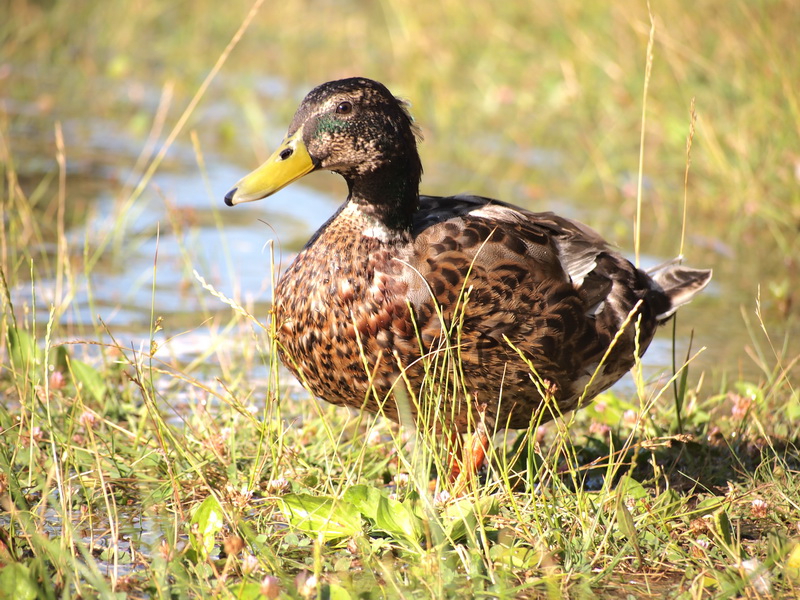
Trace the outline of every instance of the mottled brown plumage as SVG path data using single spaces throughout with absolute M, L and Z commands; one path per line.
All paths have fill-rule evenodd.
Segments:
M 314 169 L 328 169 L 341 174 L 349 184 L 349 198 L 331 219 L 321 227 L 282 275 L 274 292 L 274 318 L 283 362 L 321 398 L 400 420 L 403 415 L 433 417 L 452 430 L 526 428 L 534 417 L 543 421 L 580 406 L 618 380 L 633 364 L 637 335 L 640 354 L 646 349 L 658 325 L 709 283 L 711 272 L 670 265 L 649 276 L 608 246 L 598 234 L 580 223 L 549 213 L 535 213 L 491 199 L 473 196 L 419 197 L 420 166 L 413 123 L 405 107 L 383 85 L 367 79 L 355 78 L 322 84 L 304 99 L 279 150 L 258 170 L 243 179 L 226 197 L 227 204 L 260 199 Z M 543 409 L 543 396 L 553 403 Z

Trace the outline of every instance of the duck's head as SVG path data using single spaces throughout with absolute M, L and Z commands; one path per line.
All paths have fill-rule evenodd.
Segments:
M 361 77 L 328 82 L 313 89 L 300 104 L 284 140 L 264 164 L 240 180 L 225 197 L 225 202 L 230 206 L 267 197 L 310 172 L 324 168 L 341 174 L 348 183 L 351 197 L 367 203 L 408 202 L 415 204 L 422 170 L 416 146 L 416 129 L 404 102 L 394 97 L 383 84 Z

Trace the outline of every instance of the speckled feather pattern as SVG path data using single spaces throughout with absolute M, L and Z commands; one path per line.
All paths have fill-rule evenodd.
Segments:
M 475 196 L 432 197 L 418 195 L 422 169 L 416 147 L 417 132 L 406 107 L 381 84 L 359 77 L 320 85 L 303 100 L 289 128 L 290 137 L 299 131 L 315 167 L 340 173 L 348 183 L 348 199 L 331 219 L 316 233 L 281 276 L 274 293 L 273 315 L 281 359 L 317 396 L 332 403 L 358 408 L 394 419 L 437 413 L 446 426 L 462 433 L 474 427 L 478 417 L 485 428 L 525 428 L 537 417 L 543 422 L 582 405 L 615 382 L 634 365 L 634 353 L 645 351 L 660 323 L 707 285 L 711 272 L 670 265 L 650 277 L 608 246 L 596 232 L 577 222 L 548 213 L 535 213 L 498 201 Z M 433 379 L 451 382 L 444 390 L 423 389 Z
M 535 214 L 477 197 L 442 198 L 422 197 L 411 235 L 385 240 L 361 234 L 371 224 L 356 206 L 346 206 L 297 257 L 278 282 L 274 311 L 283 361 L 318 396 L 330 402 L 378 412 L 397 420 L 396 396 L 404 400 L 419 393 L 425 373 L 421 356 L 437 352 L 449 339 L 455 311 L 460 322 L 459 353 L 463 364 L 464 386 L 475 409 L 483 413 L 489 426 L 526 428 L 542 404 L 541 389 L 519 350 L 535 369 L 563 413 L 574 408 L 582 395 L 587 400 L 616 382 L 633 364 L 635 327 L 630 325 L 615 345 L 589 391 L 583 391 L 617 332 L 640 299 L 639 351 L 646 349 L 656 329 L 655 315 L 669 306 L 669 301 L 642 272 L 601 243 L 584 226 L 548 213 Z M 563 249 L 581 245 L 592 250 L 596 266 L 578 287 L 561 265 Z M 468 428 L 466 407 L 450 407 L 441 414 L 454 415 L 454 426 L 463 431 Z M 391 392 L 405 387 L 408 380 L 412 389 L 397 396 Z M 401 366 L 407 371 L 400 379 Z

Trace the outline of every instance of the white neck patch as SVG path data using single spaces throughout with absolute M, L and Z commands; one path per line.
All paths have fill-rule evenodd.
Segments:
M 370 238 L 378 239 L 379 241 L 386 242 L 396 237 L 396 233 L 391 231 L 385 227 L 378 224 L 366 228 L 362 230 L 362 236 Z
M 352 217 L 363 221 L 367 221 L 368 225 L 361 230 L 361 236 L 369 238 L 376 239 L 382 242 L 386 242 L 398 238 L 398 233 L 390 229 L 378 221 L 368 217 L 365 220 L 365 215 L 358 205 L 353 202 L 349 202 L 345 207 L 341 213 L 343 217 Z

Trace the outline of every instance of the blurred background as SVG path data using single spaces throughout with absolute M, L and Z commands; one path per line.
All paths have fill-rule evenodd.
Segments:
M 155 334 L 173 356 L 196 357 L 227 324 L 232 310 L 203 287 L 192 271 L 266 320 L 271 284 L 269 240 L 274 240 L 276 260 L 288 260 L 347 195 L 343 180 L 327 173 L 313 175 L 266 201 L 228 209 L 222 196 L 278 144 L 299 101 L 315 84 L 356 74 L 378 79 L 409 102 L 423 133 L 424 194 L 478 193 L 536 210 L 551 210 L 586 222 L 632 257 L 645 81 L 651 23 L 646 2 L 520 1 L 493 3 L 449 0 L 422 4 L 408 0 L 295 0 L 254 5 L 249 1 L 206 2 L 2 0 L 0 30 L 0 161 L 3 228 L 0 259 L 16 317 L 39 331 L 51 320 L 55 340 L 115 338 L 124 345 L 144 344 Z M 653 4 L 652 68 L 646 100 L 643 159 L 642 265 L 654 265 L 683 252 L 688 265 L 715 269 L 712 287 L 678 316 L 678 351 L 708 347 L 692 368 L 692 380 L 706 373 L 706 394 L 723 393 L 731 380 L 765 381 L 797 368 L 800 265 L 800 71 L 800 14 L 793 0 L 679 0 Z M 646 363 L 659 371 L 672 364 L 670 326 L 648 353 Z M 186 109 L 249 14 L 253 18 L 194 107 Z M 687 140 L 694 129 L 687 184 Z M 682 244 L 684 199 L 687 217 Z

